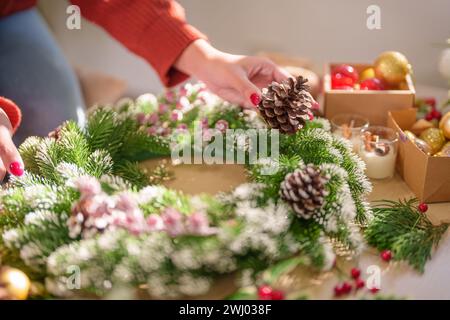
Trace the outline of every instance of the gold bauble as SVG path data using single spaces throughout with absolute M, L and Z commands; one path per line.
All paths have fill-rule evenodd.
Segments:
M 379 55 L 374 64 L 374 68 L 376 77 L 384 81 L 388 84 L 392 86 L 397 86 L 404 81 L 407 75 L 411 73 L 411 66 L 408 61 L 406 57 L 402 54 L 398 52 L 394 51 L 387 51 Z
M 441 157 L 450 157 L 450 141 L 448 142 L 447 142 L 439 152 L 434 155 L 434 156 Z
M 375 78 L 375 72 L 374 68 L 367 68 L 363 70 L 360 75 L 360 82 L 366 80 L 366 79 Z
M 14 268 L 8 267 L 3 267 L 0 271 L 0 290 L 6 292 L 6 299 L 17 300 L 25 300 L 28 296 L 30 288 L 30 281 L 26 274 L 20 270 Z
M 440 151 L 444 145 L 446 141 L 446 140 L 443 134 L 442 130 L 441 130 L 437 128 L 430 128 L 428 129 L 427 129 L 421 133 L 420 138 L 424 141 L 430 146 L 431 150 L 431 154 L 434 154 Z
M 447 112 L 441 119 L 439 123 L 439 130 L 440 128 L 443 132 L 444 136 L 448 139 L 450 139 L 450 112 Z

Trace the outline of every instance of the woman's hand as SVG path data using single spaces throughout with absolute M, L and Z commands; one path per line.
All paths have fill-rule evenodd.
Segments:
M 0 108 L 0 183 L 3 179 L 7 171 L 14 175 L 18 176 L 22 175 L 24 171 L 23 167 L 23 162 L 12 140 L 12 129 L 11 124 L 8 117 L 4 111 Z
M 240 105 L 246 107 L 254 107 L 259 103 L 261 94 L 260 88 L 265 87 L 273 81 L 281 82 L 291 76 L 286 71 L 274 64 L 271 60 L 261 57 L 257 57 L 234 55 L 222 52 L 212 47 L 209 43 L 204 40 L 196 40 L 189 46 L 185 50 L 174 65 L 179 70 L 195 77 L 204 82 L 211 91 L 226 100 Z

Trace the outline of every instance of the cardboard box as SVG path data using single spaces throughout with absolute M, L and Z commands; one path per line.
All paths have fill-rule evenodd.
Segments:
M 331 89 L 331 70 L 338 65 L 343 63 L 333 63 L 326 66 L 324 78 L 324 108 L 325 116 L 329 119 L 338 114 L 346 113 L 362 115 L 368 118 L 370 125 L 386 125 L 388 113 L 389 110 L 396 110 L 414 107 L 415 91 L 411 77 L 408 75 L 406 79 L 408 90 L 384 90 L 380 91 L 370 90 L 335 90 Z M 370 64 L 365 64 L 345 63 L 354 67 L 360 73 L 367 68 L 372 67 Z
M 398 132 L 399 136 L 399 147 L 397 161 L 397 170 L 409 187 L 420 201 L 429 203 L 450 201 L 450 157 L 436 157 L 428 156 L 417 147 L 414 142 L 410 141 L 402 131 L 410 129 L 416 120 L 416 109 L 412 108 L 403 110 L 391 111 L 388 115 L 388 126 Z

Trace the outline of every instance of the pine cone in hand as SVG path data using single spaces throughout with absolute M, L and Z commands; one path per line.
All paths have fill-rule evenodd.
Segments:
M 285 180 L 281 183 L 280 190 L 281 198 L 290 204 L 297 215 L 302 218 L 307 219 L 311 218 L 317 209 L 321 208 L 324 202 L 324 198 L 328 193 L 325 189 L 325 185 L 329 178 L 330 177 L 324 175 L 318 168 L 311 164 L 310 164 L 301 169 L 297 169 L 293 172 L 286 175 Z
M 263 92 L 261 101 L 258 106 L 261 115 L 270 126 L 275 129 L 279 129 L 282 133 L 293 134 L 304 126 L 306 120 L 308 120 L 312 111 L 312 107 L 314 100 L 309 92 L 309 88 L 306 84 L 308 80 L 300 76 L 296 78 L 289 78 L 281 83 L 273 82 Z

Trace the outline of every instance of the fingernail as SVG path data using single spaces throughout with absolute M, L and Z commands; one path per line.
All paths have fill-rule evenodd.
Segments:
M 24 172 L 24 170 L 22 166 L 19 162 L 12 162 L 9 167 L 10 171 L 10 173 L 16 176 L 22 176 Z
M 260 102 L 261 100 L 260 96 L 256 93 L 254 93 L 250 95 L 250 99 L 253 105 L 257 106 Z

